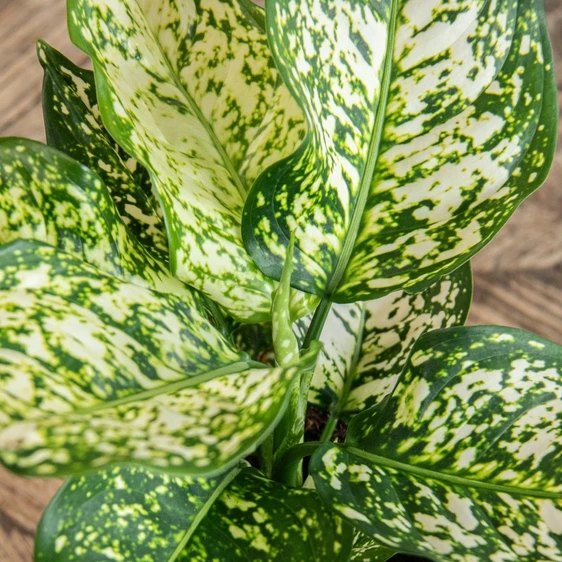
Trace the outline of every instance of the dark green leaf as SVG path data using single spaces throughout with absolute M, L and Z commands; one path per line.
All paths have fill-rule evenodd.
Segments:
M 346 445 L 325 444 L 313 457 L 310 468 L 318 491 L 327 503 L 364 533 L 390 548 L 442 562 L 474 562 L 484 560 L 495 562 L 555 561 L 562 559 L 562 475 L 558 469 L 562 458 L 562 347 L 519 330 L 495 327 L 444 329 L 424 335 L 416 344 L 396 390 L 384 410 L 369 410 L 355 417 L 349 427 Z
M 100 175 L 108 189 L 121 217 L 135 237 L 149 248 L 158 249 L 162 254 L 161 259 L 167 261 L 167 243 L 164 225 L 159 213 L 158 203 L 137 182 L 133 174 L 143 173 L 133 159 L 125 160 L 102 123 L 96 97 L 93 72 L 78 67 L 41 40 L 38 44 L 38 57 L 45 71 L 43 94 L 43 108 L 48 144 L 64 152 Z
M 46 510 L 38 527 L 35 548 L 35 562 L 171 562 L 176 560 L 219 495 L 241 470 L 237 469 L 214 479 L 193 478 L 173 476 L 135 465 L 119 465 L 70 478 L 59 491 Z
M 316 561 L 345 562 L 349 560 L 352 538 L 351 527 L 324 507 L 315 490 L 287 488 L 251 471 L 243 471 L 214 504 L 208 515 L 202 522 L 184 554 L 177 562 L 208 562 L 212 561 L 229 562 L 311 562 Z

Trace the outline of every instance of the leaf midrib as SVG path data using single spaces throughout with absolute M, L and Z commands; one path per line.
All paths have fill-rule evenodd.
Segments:
M 426 479 L 436 480 L 463 487 L 487 490 L 494 492 L 527 497 L 558 500 L 562 500 L 562 493 L 552 492 L 522 488 L 514 486 L 494 484 L 468 478 L 431 470 L 398 461 L 361 450 L 354 447 L 344 446 L 343 449 L 353 455 L 376 465 L 397 470 L 397 471 L 404 472 Z
M 331 301 L 333 295 L 337 290 L 344 276 L 352 256 L 365 210 L 369 193 L 379 156 L 391 83 L 393 71 L 395 42 L 397 26 L 398 6 L 397 0 L 393 0 L 392 4 L 388 37 L 387 42 L 385 66 L 381 83 L 381 93 L 374 123 L 374 130 L 371 137 L 365 166 L 360 181 L 356 203 L 352 212 L 350 224 L 343 242 L 341 251 L 326 288 L 325 298 Z
M 66 414 L 86 414 L 114 408 L 130 403 L 139 401 L 148 400 L 156 396 L 170 394 L 201 384 L 222 376 L 227 376 L 233 374 L 237 374 L 251 368 L 267 368 L 262 364 L 251 361 L 238 362 L 195 376 L 170 383 L 158 386 L 154 388 L 135 393 L 122 398 L 106 402 L 87 408 L 73 410 Z
M 325 288 L 322 300 L 317 308 L 302 344 L 302 349 L 307 349 L 313 340 L 319 340 L 333 300 L 333 296 L 337 291 L 345 274 L 351 259 L 365 210 L 379 155 L 385 121 L 385 116 L 391 85 L 398 12 L 397 0 L 393 0 L 387 44 L 385 66 L 381 83 L 381 94 L 375 118 L 374 127 L 369 146 L 365 167 L 362 174 L 359 186 L 357 199 L 351 215 L 350 225 L 346 232 L 336 264 L 331 273 Z
M 177 559 L 183 552 L 191 538 L 215 502 L 222 493 L 241 471 L 241 468 L 236 468 L 227 475 L 215 489 L 188 527 L 185 532 L 181 540 L 167 562 L 175 562 Z

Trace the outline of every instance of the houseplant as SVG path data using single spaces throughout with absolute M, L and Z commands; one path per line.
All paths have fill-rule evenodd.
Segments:
M 527 333 L 500 327 L 462 328 L 471 301 L 470 258 L 494 236 L 518 205 L 544 181 L 552 159 L 557 114 L 551 55 L 540 1 L 442 1 L 270 0 L 265 13 L 246 0 L 183 1 L 69 0 L 71 38 L 92 57 L 95 74 L 79 69 L 42 42 L 37 51 L 45 69 L 44 106 L 49 147 L 20 139 L 0 140 L 2 407 L 0 421 L 0 460 L 21 474 L 70 477 L 47 510 L 38 530 L 36 560 L 385 560 L 400 552 L 436 560 L 557 560 L 562 558 L 560 477 L 555 467 L 561 453 L 560 347 Z

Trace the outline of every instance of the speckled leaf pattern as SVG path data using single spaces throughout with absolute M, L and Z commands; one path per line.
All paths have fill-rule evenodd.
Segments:
M 165 292 L 173 292 L 183 295 L 190 303 L 201 299 L 197 294 L 172 276 L 165 263 L 152 255 L 132 234 L 124 224 L 107 188 L 100 177 L 71 158 L 54 149 L 33 141 L 13 138 L 0 139 L 0 243 L 6 243 L 18 239 L 32 239 L 48 243 L 74 255 L 112 275 Z
M 265 478 L 252 470 L 244 470 L 213 505 L 208 515 L 202 522 L 183 555 L 178 558 L 178 562 L 277 562 L 314 562 L 319 561 L 348 562 L 352 539 L 352 529 L 323 505 L 316 492 L 312 490 L 288 488 Z
M 38 56 L 45 72 L 43 91 L 43 110 L 48 144 L 64 152 L 100 175 L 110 193 L 123 221 L 138 240 L 150 249 L 154 248 L 163 253 L 162 259 L 167 261 L 167 243 L 164 224 L 158 212 L 157 202 L 136 182 L 135 173 L 139 165 L 132 159 L 125 159 L 102 123 L 97 102 L 93 72 L 78 67 L 46 43 L 39 41 L 38 46 Z
M 123 464 L 70 478 L 59 491 L 46 510 L 37 531 L 35 551 L 35 562 L 98 562 L 102 561 L 129 562 L 171 562 L 176 560 L 217 497 L 239 472 L 237 468 L 220 477 L 209 479 L 174 476 L 135 465 Z
M 161 294 L 108 276 L 72 256 L 37 242 L 21 241 L 0 247 L 0 460 L 17 473 L 45 475 L 68 474 L 114 462 L 137 462 L 193 475 L 205 475 L 224 470 L 255 449 L 282 416 L 292 382 L 302 370 L 312 370 L 316 357 L 311 353 L 290 369 L 268 368 L 235 351 L 201 313 L 182 296 Z
M 400 551 L 421 555 L 440 562 L 474 562 L 485 560 L 496 562 L 562 561 L 562 475 L 558 469 L 562 456 L 562 348 L 526 332 L 497 326 L 444 329 L 424 335 L 416 344 L 396 390 L 384 409 L 374 408 L 355 417 L 350 425 L 345 446 L 326 444 L 315 453 L 311 465 L 317 490 L 333 508 L 374 540 Z
M 248 188 L 260 171 L 293 151 L 303 137 L 304 124 L 301 112 L 282 83 L 270 53 L 265 34 L 248 14 L 247 1 L 241 5 L 237 0 L 184 0 L 172 3 L 162 0 L 72 0 L 68 2 L 71 37 L 93 60 L 101 114 L 110 132 L 130 154 L 148 169 L 162 204 L 167 223 L 172 269 L 181 279 L 208 295 L 241 321 L 258 322 L 270 319 L 272 293 L 276 284 L 261 273 L 245 250 L 241 238 L 242 211 Z
M 246 246 L 262 271 L 278 280 L 290 232 L 296 236 L 296 263 L 293 286 L 343 303 L 376 298 L 397 290 L 421 287 L 460 267 L 495 235 L 522 200 L 541 185 L 550 169 L 556 137 L 557 97 L 542 0 L 291 0 L 280 0 L 266 4 L 268 33 L 273 52 L 283 76 L 307 116 L 310 131 L 301 147 L 289 158 L 268 169 L 255 183 L 246 203 L 243 230 Z
M 322 334 L 321 341 L 324 346 L 316 368 L 308 401 L 319 406 L 346 416 L 359 412 L 382 402 L 394 389 L 414 343 L 425 332 L 464 324 L 469 313 L 472 294 L 472 275 L 468 263 L 419 294 L 410 294 L 400 291 L 379 299 L 362 303 L 333 305 Z M 300 320 L 296 327 L 302 335 L 307 324 L 305 320 Z

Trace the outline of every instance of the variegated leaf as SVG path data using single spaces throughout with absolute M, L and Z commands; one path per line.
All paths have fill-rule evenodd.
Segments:
M 50 244 L 74 255 L 112 275 L 165 292 L 179 293 L 192 304 L 202 299 L 197 294 L 172 276 L 164 262 L 151 254 L 129 231 L 123 222 L 107 188 L 99 176 L 57 150 L 33 141 L 11 138 L 0 139 L 0 243 L 4 244 L 17 239 L 33 239 Z
M 319 560 L 347 562 L 351 547 L 352 529 L 325 507 L 315 491 L 290 489 L 266 479 L 253 470 L 237 468 L 220 477 L 207 479 L 172 476 L 135 465 L 120 465 L 70 478 L 48 507 L 39 526 L 36 542 L 36 562 L 96 562 L 103 560 L 155 562 L 270 561 L 296 562 Z
M 382 402 L 394 389 L 414 342 L 425 332 L 464 324 L 469 312 L 472 294 L 472 276 L 468 263 L 419 294 L 397 292 L 379 299 L 362 303 L 333 305 L 322 334 L 323 350 L 320 355 L 312 383 L 309 402 L 342 415 L 354 414 Z M 302 338 L 307 323 L 304 319 L 296 324 Z
M 110 132 L 130 154 L 148 169 L 164 209 L 169 237 L 172 269 L 180 278 L 208 295 L 238 319 L 252 323 L 270 319 L 271 296 L 276 284 L 261 273 L 243 247 L 241 236 L 242 211 L 249 185 L 261 170 L 293 151 L 303 137 L 302 114 L 282 83 L 271 56 L 265 35 L 249 16 L 248 2 L 235 0 L 186 0 L 172 3 L 161 0 L 70 0 L 69 19 L 72 39 L 93 58 L 101 113 Z
M 190 474 L 208 474 L 227 469 L 258 446 L 282 416 L 292 382 L 302 371 L 314 368 L 315 356 L 311 353 L 290 369 L 270 369 L 235 351 L 202 314 L 183 297 L 155 292 L 105 275 L 71 256 L 38 242 L 20 241 L 0 247 L 0 460 L 12 470 L 27 474 L 50 475 L 71 473 L 115 462 L 138 462 Z
M 45 511 L 37 531 L 35 547 L 35 562 L 95 562 L 106 561 L 129 562 L 171 562 L 177 559 L 217 498 L 241 470 L 236 468 L 224 475 L 211 479 L 172 476 L 136 465 L 118 465 L 71 478 L 64 484 Z
M 251 470 L 245 470 L 235 480 L 213 505 L 208 515 L 202 522 L 183 555 L 178 558 L 178 562 L 208 562 L 212 561 L 231 562 L 311 562 L 315 561 L 348 562 L 352 540 L 352 529 L 323 505 L 316 492 L 312 490 L 289 488 L 267 479 Z
M 374 299 L 400 289 L 423 287 L 466 262 L 494 236 L 523 199 L 542 184 L 551 165 L 556 137 L 557 97 L 542 0 L 378 0 L 278 0 L 267 4 L 268 35 L 279 70 L 307 116 L 309 132 L 303 144 L 291 157 L 269 168 L 256 182 L 246 202 L 243 230 L 244 242 L 262 271 L 279 280 L 290 231 L 296 236 L 294 287 L 340 302 Z
M 363 532 L 390 548 L 444 562 L 509 562 L 562 561 L 562 475 L 558 469 L 562 458 L 562 347 L 516 329 L 493 327 L 475 327 L 443 330 L 426 334 L 416 343 L 398 386 L 385 409 L 373 409 L 356 416 L 350 425 L 345 447 L 327 444 L 316 452 L 310 464 L 317 490 L 327 503 Z
M 100 175 L 110 193 L 123 220 L 135 237 L 150 249 L 154 248 L 163 252 L 167 261 L 167 241 L 163 222 L 158 213 L 158 203 L 137 182 L 134 175 L 139 165 L 132 159 L 125 160 L 102 123 L 97 103 L 93 72 L 78 67 L 46 43 L 39 41 L 38 46 L 38 56 L 45 72 L 43 91 L 43 110 L 48 144 L 64 152 Z

